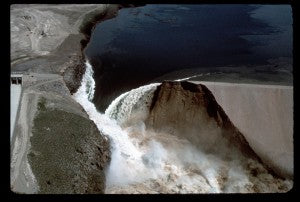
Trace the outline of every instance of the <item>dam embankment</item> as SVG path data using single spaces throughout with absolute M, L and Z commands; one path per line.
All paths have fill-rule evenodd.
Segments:
M 220 105 L 233 123 L 244 135 L 251 146 L 255 151 L 265 162 L 282 175 L 292 177 L 294 173 L 294 142 L 293 137 L 294 133 L 293 129 L 294 125 L 293 114 L 293 86 L 266 85 L 246 84 L 211 82 L 207 82 L 191 81 L 194 83 L 200 83 L 205 85 L 213 94 Z
M 39 4 L 23 5 L 15 4 L 10 6 L 11 24 L 11 70 L 17 72 L 24 72 L 28 78 L 22 88 L 22 95 L 20 99 L 20 112 L 16 120 L 13 143 L 11 143 L 10 174 L 10 187 L 13 192 L 22 193 L 103 193 L 105 188 L 105 179 L 104 170 L 110 160 L 109 142 L 97 129 L 86 113 L 78 103 L 70 96 L 80 86 L 82 76 L 85 70 L 83 51 L 84 45 L 80 42 L 87 39 L 87 35 L 80 30 L 87 25 L 96 23 L 99 18 L 104 18 L 109 11 L 118 9 L 118 5 L 95 4 L 67 5 L 43 5 Z M 57 127 L 57 124 L 52 124 L 59 117 L 65 117 L 60 121 L 61 127 Z M 83 123 L 84 131 L 74 128 L 79 123 Z M 58 160 L 62 163 L 57 164 Z M 70 181 L 74 183 L 65 183 Z
M 139 90 L 134 89 L 110 104 L 111 113 L 99 114 L 90 99 L 94 96 L 93 87 L 93 75 L 88 75 L 86 79 L 84 75 L 93 72 L 85 71 L 84 59 L 81 51 L 88 42 L 88 37 L 78 31 L 83 21 L 94 21 L 87 27 L 92 28 L 98 19 L 93 17 L 95 13 L 105 12 L 107 8 L 103 5 L 80 5 L 51 6 L 46 8 L 41 5 L 34 5 L 33 8 L 22 8 L 15 6 L 12 13 L 12 48 L 13 58 L 12 69 L 30 72 L 53 74 L 50 78 L 35 74 L 30 74 L 32 83 L 24 89 L 24 96 L 21 102 L 21 111 L 16 132 L 17 139 L 14 145 L 11 166 L 11 186 L 13 191 L 23 193 L 163 193 L 265 192 L 285 192 L 291 188 L 292 182 L 283 180 L 273 176 L 259 164 L 240 155 L 229 152 L 229 162 L 226 156 L 219 159 L 219 153 L 208 153 L 214 150 L 214 136 L 217 140 L 222 131 L 217 125 L 224 121 L 222 117 L 210 120 L 210 112 L 205 113 L 205 101 L 200 112 L 197 120 L 206 120 L 209 124 L 202 126 L 203 131 L 212 130 L 212 139 L 208 139 L 208 150 L 200 151 L 192 146 L 189 142 L 193 136 L 187 141 L 171 134 L 169 128 L 157 132 L 147 130 L 147 112 L 151 106 L 151 99 L 158 83 L 147 87 L 141 86 Z M 172 91 L 176 96 L 175 102 L 181 103 L 182 95 L 188 94 L 186 101 L 193 103 L 194 96 L 184 89 L 177 89 L 181 94 L 176 94 L 176 87 Z M 156 118 L 158 124 L 165 117 L 165 121 L 171 126 L 185 119 L 175 119 L 175 123 L 166 116 L 161 115 L 159 110 L 151 116 Z M 118 124 L 118 120 L 111 120 L 111 115 L 127 121 L 127 125 Z M 167 98 L 162 106 L 164 110 L 173 107 Z M 33 21 L 28 27 L 19 27 L 22 22 Z M 42 24 L 59 25 L 51 30 Z M 123 113 L 136 111 L 136 109 L 144 109 L 132 115 Z M 65 30 L 69 33 L 60 32 L 56 35 L 55 30 Z M 75 95 L 77 103 L 70 95 L 76 91 Z M 191 123 L 191 130 L 198 125 Z M 185 115 L 177 105 L 179 111 L 180 115 Z M 168 148 L 164 141 L 171 143 Z M 21 44 L 17 36 L 24 40 Z M 196 98 L 196 108 L 200 104 Z M 196 138 L 200 146 L 201 138 Z M 221 145 L 227 148 L 225 143 L 221 141 Z M 212 100 L 204 96 L 203 100 Z M 181 129 L 174 127 L 177 132 Z M 237 147 L 244 144 L 237 143 Z M 47 16 L 38 16 L 43 13 Z M 68 155 L 59 155 L 64 152 Z M 110 155 L 109 145 L 112 150 Z M 193 110 L 189 110 L 190 116 Z M 92 93 L 87 96 L 87 92 Z M 36 22 L 40 23 L 37 27 Z M 82 123 L 83 128 L 79 127 Z

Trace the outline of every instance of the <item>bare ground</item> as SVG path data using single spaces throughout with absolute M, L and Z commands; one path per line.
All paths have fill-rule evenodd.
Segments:
M 19 116 L 16 120 L 16 126 L 11 145 L 11 190 L 18 193 L 86 193 L 102 193 L 105 186 L 105 176 L 97 180 L 88 176 L 104 175 L 103 171 L 109 160 L 109 144 L 105 137 L 97 130 L 95 130 L 95 126 L 81 106 L 71 97 L 71 93 L 77 90 L 81 81 L 81 75 L 84 70 L 82 50 L 82 41 L 86 41 L 88 36 L 80 31 L 94 16 L 105 16 L 107 10 L 116 9 L 117 5 L 112 6 L 101 4 L 94 5 L 90 4 L 72 5 L 20 5 L 11 5 L 11 70 L 24 73 Z M 49 160 L 47 164 L 41 164 L 45 159 L 34 158 L 28 159 L 28 154 L 39 153 L 44 157 L 52 159 L 53 155 L 60 155 L 60 160 L 67 162 L 71 166 L 77 163 L 87 165 L 89 161 L 94 161 L 98 158 L 102 159 L 99 163 L 101 169 L 87 169 L 83 166 L 76 170 L 77 175 L 68 175 L 68 167 L 60 167 L 60 176 L 68 176 L 65 181 L 74 181 L 74 183 L 60 184 L 57 176 L 51 179 L 51 186 L 45 178 L 56 172 L 54 161 Z M 85 123 L 85 129 L 93 131 L 88 134 L 82 133 L 78 134 L 78 140 L 87 139 L 92 149 L 98 141 L 101 155 L 98 150 L 89 150 L 82 156 L 89 156 L 75 161 L 67 157 L 73 152 L 64 148 L 72 148 L 66 137 L 72 132 L 75 120 Z M 44 139 L 42 131 L 39 127 L 48 125 L 53 127 L 53 109 L 65 117 L 64 127 L 55 133 L 55 141 L 59 141 L 63 144 L 55 148 L 52 154 L 44 151 L 38 151 L 38 145 L 42 146 Z M 43 110 L 39 107 L 42 98 L 47 104 Z M 40 117 L 44 115 L 43 124 L 34 124 L 39 123 Z M 48 175 L 42 175 L 45 170 L 52 170 Z M 97 187 L 94 189 L 87 189 L 83 187 Z M 73 180 L 79 175 L 77 182 Z M 34 142 L 35 148 L 31 147 Z M 67 71 L 67 76 L 63 77 Z M 71 147 L 62 147 L 68 145 Z

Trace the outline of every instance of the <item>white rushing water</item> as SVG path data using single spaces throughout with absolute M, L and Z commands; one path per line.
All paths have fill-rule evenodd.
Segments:
M 234 153 L 232 160 L 226 160 L 214 154 L 207 154 L 196 148 L 189 141 L 170 134 L 154 132 L 146 129 L 144 122 L 148 114 L 148 110 L 155 90 L 159 83 L 151 84 L 134 89 L 121 95 L 112 102 L 104 114 L 97 111 L 95 106 L 91 101 L 94 95 L 95 83 L 93 77 L 93 71 L 90 64 L 86 61 L 86 71 L 83 77 L 81 86 L 73 96 L 83 107 L 89 116 L 95 123 L 100 131 L 105 135 L 110 138 L 111 146 L 111 161 L 106 171 L 106 193 L 205 193 L 234 192 L 248 192 L 253 185 L 249 177 L 249 173 L 242 165 L 246 164 L 257 169 L 263 170 L 261 165 L 250 159 L 246 159 Z M 265 174 L 264 178 L 269 181 L 273 179 L 271 175 Z
M 85 110 L 88 114 L 91 120 L 95 122 L 99 130 L 110 138 L 112 145 L 112 151 L 111 162 L 107 172 L 107 185 L 108 187 L 116 185 L 125 185 L 134 182 L 142 180 L 141 176 L 151 177 L 155 177 L 155 172 L 149 172 L 146 168 L 142 160 L 143 151 L 139 150 L 129 138 L 127 132 L 122 129 L 117 123 L 117 121 L 112 119 L 108 116 L 97 111 L 95 106 L 91 101 L 93 97 L 94 93 L 95 83 L 93 79 L 93 71 L 91 66 L 87 61 L 86 66 L 86 72 L 83 77 L 81 86 L 78 90 L 74 95 L 75 99 L 83 106 Z M 126 93 L 118 98 L 119 99 L 123 97 Z M 110 114 L 113 114 L 113 110 L 111 110 Z M 116 101 L 111 104 L 115 105 Z M 147 90 L 150 88 L 146 88 Z

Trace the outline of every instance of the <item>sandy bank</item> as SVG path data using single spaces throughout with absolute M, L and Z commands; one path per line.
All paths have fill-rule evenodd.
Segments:
M 245 136 L 250 145 L 254 150 L 265 162 L 282 175 L 292 177 L 294 168 L 293 163 L 294 159 L 293 154 L 293 86 L 266 85 L 244 84 L 209 82 L 202 82 L 194 81 L 194 83 L 200 83 L 206 85 L 211 90 L 217 101 L 222 107 L 233 123 Z

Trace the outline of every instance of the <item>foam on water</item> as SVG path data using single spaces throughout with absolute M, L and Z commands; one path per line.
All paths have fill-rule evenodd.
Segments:
M 233 160 L 227 160 L 213 154 L 209 154 L 202 151 L 194 146 L 187 140 L 167 133 L 159 132 L 154 132 L 147 128 L 143 122 L 148 115 L 150 106 L 154 91 L 159 84 L 157 83 L 144 86 L 132 90 L 121 95 L 115 99 L 103 114 L 97 111 L 95 106 L 91 101 L 94 95 L 95 83 L 93 77 L 93 71 L 89 62 L 86 62 L 86 71 L 83 77 L 81 86 L 73 96 L 83 107 L 89 116 L 95 123 L 100 132 L 110 138 L 111 146 L 111 161 L 106 171 L 106 193 L 200 193 L 239 192 L 252 192 L 250 188 L 254 186 L 249 175 L 250 170 L 246 170 L 244 165 L 250 164 L 256 168 L 261 165 L 251 160 L 246 159 L 238 154 L 233 153 Z M 265 190 L 274 191 L 266 186 Z M 268 176 L 269 180 L 274 178 Z
M 108 107 L 105 112 L 106 115 L 113 119 L 118 121 L 119 124 L 122 124 L 123 122 L 127 122 L 134 116 L 138 116 L 137 120 L 144 120 L 148 114 L 148 110 L 150 105 L 151 105 L 151 100 L 153 96 L 153 94 L 156 88 L 160 83 L 154 83 L 134 89 L 121 95 L 112 102 Z

